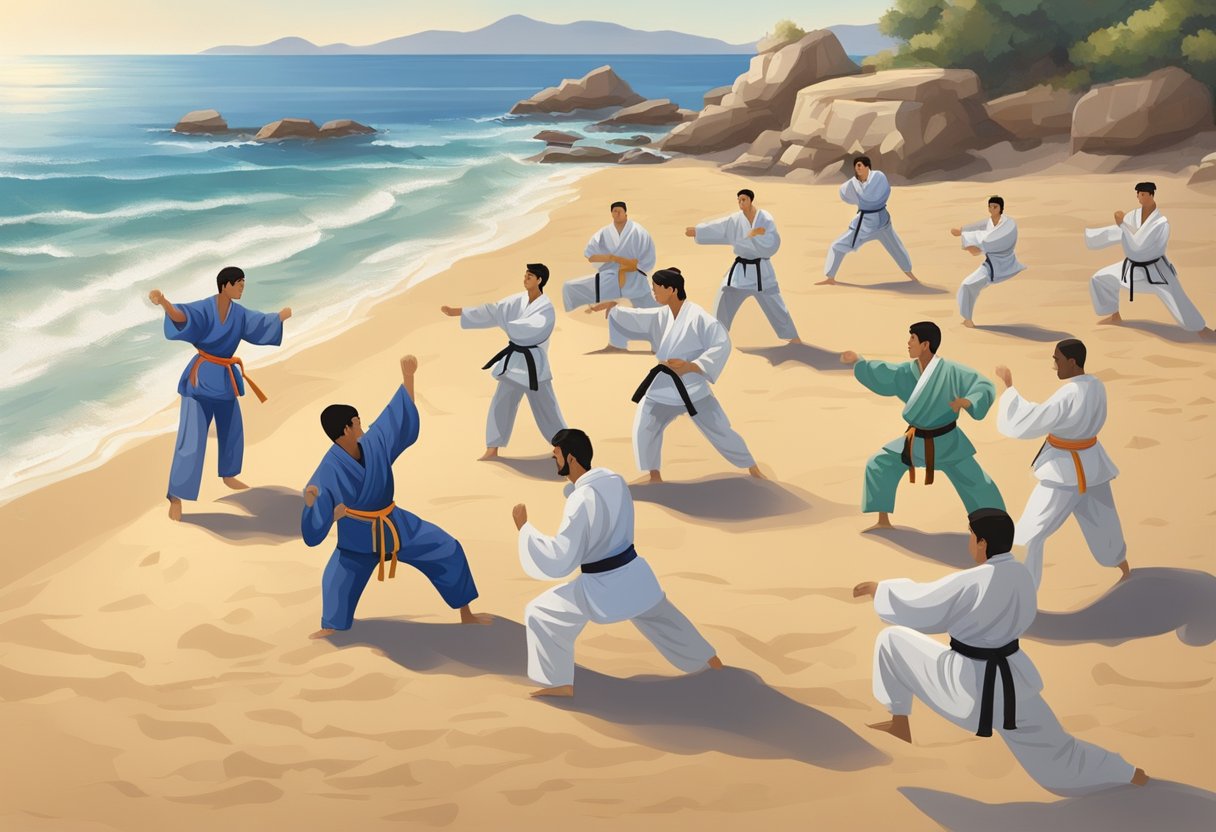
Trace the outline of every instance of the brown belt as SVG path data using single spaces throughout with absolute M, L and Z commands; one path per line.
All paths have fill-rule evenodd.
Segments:
M 915 467 L 913 461 L 913 443 L 916 436 L 924 440 L 926 470 L 925 485 L 931 485 L 934 481 L 935 448 L 934 439 L 952 431 L 957 427 L 957 422 L 952 422 L 947 425 L 938 428 L 930 429 L 919 428 L 909 425 L 904 435 L 905 439 L 904 445 L 901 455 L 901 460 L 909 469 L 909 479 L 911 483 L 915 483 Z

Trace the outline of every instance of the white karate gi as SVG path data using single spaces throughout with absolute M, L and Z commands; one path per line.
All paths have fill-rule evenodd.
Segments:
M 719 378 L 732 347 L 725 326 L 694 303 L 685 300 L 678 316 L 673 316 L 668 306 L 652 310 L 613 308 L 609 315 L 609 328 L 615 337 L 650 341 L 659 363 L 675 358 L 696 363 L 702 370 L 681 377 L 697 412 L 692 418 L 695 425 L 719 452 L 736 467 L 749 468 L 756 464 L 743 439 L 731 426 L 728 418 L 712 392 L 710 384 Z M 660 470 L 663 434 L 668 424 L 688 412 L 674 381 L 668 375 L 658 375 L 638 405 L 633 430 L 635 458 L 640 471 Z
M 1090 290 L 1094 311 L 1104 317 L 1119 311 L 1121 291 L 1127 291 L 1131 300 L 1136 293 L 1152 294 L 1159 298 L 1178 324 L 1187 331 L 1197 332 L 1207 327 L 1204 318 L 1185 293 L 1175 268 L 1165 253 L 1170 231 L 1168 220 L 1158 210 L 1153 212 L 1145 223 L 1141 221 L 1142 207 L 1125 213 L 1123 224 L 1085 230 L 1086 246 L 1092 250 L 1122 244 L 1125 257 L 1124 261 L 1109 265 L 1095 273 L 1091 279 Z M 1134 266 L 1138 262 L 1146 265 Z
M 1018 236 L 1017 225 L 1013 219 L 1002 214 L 999 223 L 994 225 L 991 218 L 962 228 L 961 242 L 962 248 L 979 247 L 985 255 L 985 261 L 961 283 L 957 296 L 958 309 L 964 320 L 972 319 L 975 305 L 981 292 L 992 285 L 1006 281 L 1025 269 L 1024 265 L 1018 261 L 1014 250 Z
M 911 259 L 904 245 L 895 231 L 886 205 L 891 193 L 891 187 L 883 172 L 871 170 L 865 184 L 853 176 L 840 187 L 839 196 L 845 203 L 858 206 L 859 212 L 864 211 L 864 215 L 855 215 L 847 231 L 832 244 L 826 256 L 824 272 L 827 277 L 834 278 L 845 255 L 872 240 L 878 240 L 903 272 L 911 271 Z
M 759 208 L 752 222 L 740 211 L 719 219 L 698 224 L 695 228 L 695 240 L 700 245 L 731 245 L 736 258 L 728 269 L 715 300 L 714 315 L 728 331 L 743 302 L 750 297 L 756 300 L 778 337 L 789 340 L 799 337 L 796 328 L 783 298 L 771 260 L 780 247 L 780 236 L 771 214 Z M 748 237 L 753 228 L 765 228 L 765 234 L 754 237 Z M 759 260 L 759 263 L 746 263 L 741 260 Z
M 627 564 L 607 572 L 581 574 L 572 581 L 544 592 L 527 605 L 525 616 L 529 679 L 547 687 L 574 684 L 574 642 L 588 621 L 605 624 L 629 620 L 674 665 L 687 673 L 703 669 L 716 652 L 688 620 L 666 597 L 647 561 L 640 555 Z M 634 530 L 634 505 L 627 485 L 620 476 L 606 468 L 593 468 L 564 489 L 567 499 L 561 525 L 556 536 L 546 536 L 528 522 L 519 530 L 518 547 L 522 567 L 529 576 L 542 580 L 562 578 L 579 567 L 619 554 L 632 546 Z
M 893 625 L 879 633 L 875 650 L 873 687 L 876 698 L 894 715 L 909 715 L 915 698 L 919 698 L 940 715 L 973 733 L 977 730 L 986 662 L 963 656 L 924 633 L 944 633 L 971 647 L 997 649 L 1021 637 L 1036 616 L 1036 594 L 1033 580 L 1024 566 L 1007 553 L 991 557 L 987 563 L 923 585 L 904 578 L 880 582 L 873 603 L 881 619 Z M 1129 783 L 1135 771 L 1122 757 L 1068 735 L 1041 695 L 1042 680 L 1027 654 L 1021 650 L 1008 657 L 1016 701 L 1016 730 L 1003 729 L 1004 698 L 999 673 L 995 687 L 993 727 L 1028 774 L 1045 789 L 1063 795 L 1075 795 Z
M 1100 442 L 1091 448 L 1077 451 L 1085 476 L 1086 492 L 1081 494 L 1072 452 L 1045 443 L 1033 464 L 1035 475 L 1039 480 L 1017 525 L 1015 544 L 1027 546 L 1025 562 L 1037 588 L 1041 582 L 1045 542 L 1071 515 L 1075 515 L 1094 558 L 1103 566 L 1114 567 L 1126 560 L 1126 545 L 1109 483 L 1119 473 Z M 1064 440 L 1083 440 L 1098 436 L 1106 420 L 1106 392 L 1101 380 L 1087 374 L 1069 379 L 1042 405 L 1026 400 L 1012 387 L 1005 391 L 998 402 L 998 428 L 1004 435 L 1018 439 L 1033 439 L 1051 434 Z
M 653 295 L 649 275 L 653 272 L 656 262 L 656 252 L 654 242 L 646 229 L 629 219 L 619 233 L 613 223 L 609 223 L 591 237 L 584 251 L 584 258 L 599 255 L 612 255 L 638 260 L 638 270 L 627 274 L 624 289 L 620 284 L 619 274 L 620 266 L 615 262 L 599 263 L 596 274 L 567 281 L 562 288 L 563 303 L 566 312 L 601 301 L 628 299 L 633 306 L 641 308 L 655 308 L 658 304 Z
M 548 342 L 555 325 L 555 310 L 549 298 L 543 294 L 529 304 L 527 292 L 521 292 L 494 303 L 464 309 L 460 317 L 461 327 L 467 329 L 499 327 L 506 333 L 509 342 L 528 349 L 534 359 L 538 389 L 530 390 L 530 378 L 526 358 L 521 353 L 513 353 L 495 362 L 489 370 L 498 383 L 489 407 L 486 429 L 486 447 L 505 447 L 509 442 L 520 402 L 526 394 L 538 428 L 545 442 L 549 442 L 558 431 L 566 427 L 552 384 L 552 374 L 547 354 Z

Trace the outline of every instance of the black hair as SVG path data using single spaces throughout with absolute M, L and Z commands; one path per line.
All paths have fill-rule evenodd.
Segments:
M 217 289 L 222 292 L 225 285 L 234 284 L 245 279 L 245 274 L 241 268 L 234 266 L 227 266 L 220 270 L 217 276 Z
M 669 267 L 657 271 L 652 274 L 652 281 L 656 284 L 663 287 L 676 290 L 678 299 L 682 301 L 687 299 L 687 295 L 685 289 L 685 281 L 679 268 Z
M 930 352 L 935 354 L 940 346 L 942 338 L 942 334 L 940 328 L 935 323 L 927 321 L 923 321 L 912 324 L 909 328 L 909 333 L 917 337 L 918 340 L 929 343 Z
M 359 414 L 357 410 L 352 406 L 344 404 L 333 404 L 326 407 L 322 412 L 320 418 L 321 424 L 326 434 L 331 440 L 336 442 Z
M 1084 369 L 1087 353 L 1087 349 L 1083 342 L 1077 339 L 1066 339 L 1061 341 L 1057 344 L 1057 348 L 1065 358 L 1074 360 L 1079 368 Z
M 1003 510 L 995 508 L 983 508 L 969 514 L 968 521 L 970 529 L 977 539 L 988 542 L 986 552 L 988 559 L 1011 551 L 1015 533 L 1015 524 L 1011 517 Z
M 996 204 L 1000 207 L 1002 215 L 1005 207 L 1005 202 L 1003 198 L 997 195 L 994 195 L 988 198 L 988 204 Z
M 623 201 L 614 201 L 610 206 L 610 211 L 618 207 L 627 212 L 628 210 L 626 203 Z
M 593 457 L 593 448 L 590 438 L 584 431 L 574 428 L 567 428 L 559 431 L 552 437 L 551 444 L 562 451 L 566 456 L 573 456 L 578 463 L 585 469 L 590 469 Z
M 872 169 L 872 163 L 870 158 L 866 155 L 858 155 L 853 158 L 852 163 L 854 168 L 858 162 L 863 163 L 867 169 Z
M 1135 190 L 1137 193 L 1142 192 L 1146 192 L 1151 195 L 1155 195 L 1156 187 L 1156 183 L 1149 181 L 1136 183 Z
M 538 278 L 540 291 L 543 292 L 545 286 L 548 281 L 550 274 L 548 267 L 541 263 L 529 263 L 526 267 L 527 271 L 533 274 Z
M 738 191 L 736 196 L 747 196 L 753 203 L 755 199 L 755 195 L 753 191 L 745 188 Z

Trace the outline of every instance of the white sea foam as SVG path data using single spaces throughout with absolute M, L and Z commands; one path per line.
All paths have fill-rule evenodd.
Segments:
M 171 212 L 199 212 L 225 207 L 248 205 L 289 198 L 287 194 L 270 194 L 232 196 L 193 201 L 179 200 L 154 200 L 125 206 L 107 211 L 93 212 L 70 210 L 47 211 L 15 216 L 0 217 L 0 226 L 19 225 L 29 223 L 57 224 L 143 218 Z
M 0 254 L 12 256 L 46 256 L 58 259 L 65 259 L 75 257 L 73 253 L 60 247 L 49 244 L 45 245 L 26 247 L 0 247 Z

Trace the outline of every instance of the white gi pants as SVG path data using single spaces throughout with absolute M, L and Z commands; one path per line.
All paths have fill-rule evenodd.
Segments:
M 864 229 L 858 234 L 854 245 L 854 232 L 851 228 L 833 242 L 826 256 L 824 272 L 827 277 L 834 278 L 845 256 L 852 251 L 872 240 L 878 240 L 894 260 L 899 268 L 905 272 L 911 271 L 911 260 L 906 248 L 895 231 L 892 223 L 888 222 L 877 230 L 871 231 Z M 855 222 L 861 219 L 855 218 Z
M 490 403 L 486 426 L 486 447 L 502 448 L 509 443 L 518 409 L 522 399 L 526 395 L 538 428 L 545 442 L 549 443 L 555 434 L 567 426 L 561 413 L 551 380 L 538 382 L 538 390 L 532 391 L 528 387 L 506 379 L 500 379 Z
M 972 320 L 975 306 L 982 291 L 993 285 L 1005 282 L 1021 272 L 990 280 L 990 274 L 987 266 L 982 265 L 961 282 L 957 295 L 957 304 L 960 315 L 966 320 Z
M 1041 582 L 1045 544 L 1048 537 L 1058 530 L 1070 515 L 1075 516 L 1094 559 L 1103 566 L 1114 567 L 1126 560 L 1127 549 L 1114 501 L 1110 482 L 1088 486 L 1085 494 L 1081 494 L 1076 486 L 1051 486 L 1040 482 L 1031 493 L 1026 506 L 1016 526 L 1015 544 L 1027 546 L 1025 564 L 1038 588 Z
M 1179 326 L 1189 332 L 1199 332 L 1206 327 L 1205 319 L 1186 294 L 1177 275 L 1168 267 L 1164 269 L 1168 283 L 1150 283 L 1145 274 L 1145 270 L 1140 268 L 1132 269 L 1131 278 L 1136 295 L 1154 295 L 1159 298 Z M 1130 292 L 1128 285 L 1120 282 L 1124 265 L 1120 262 L 1099 270 L 1091 277 L 1090 292 L 1095 314 L 1106 316 L 1119 311 L 1121 294 Z
M 636 462 L 641 471 L 660 470 L 661 464 L 663 435 L 667 426 L 677 418 L 688 413 L 684 405 L 669 405 L 657 403 L 646 397 L 638 404 L 633 427 L 633 438 Z M 710 395 L 693 403 L 698 415 L 692 418 L 695 425 L 714 447 L 733 465 L 740 468 L 749 468 L 756 464 L 744 440 L 731 426 L 729 420 L 721 406 L 714 396 Z
M 767 288 L 762 292 L 748 288 L 729 287 L 723 284 L 720 288 L 716 298 L 713 314 L 729 332 L 735 317 L 745 300 L 752 297 L 756 300 L 768 321 L 779 338 L 789 340 L 799 337 L 794 322 L 778 287 Z

